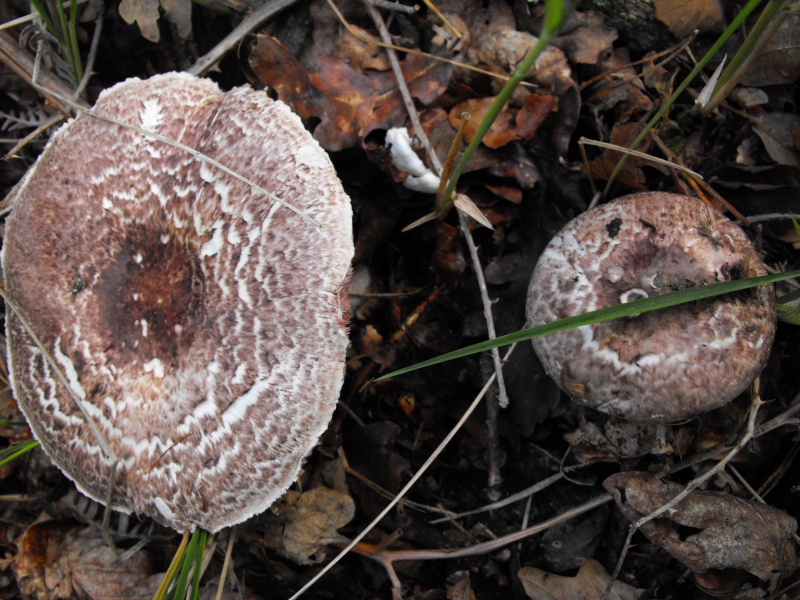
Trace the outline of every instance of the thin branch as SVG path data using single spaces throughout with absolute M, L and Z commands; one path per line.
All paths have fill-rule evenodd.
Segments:
M 406 107 L 406 110 L 417 137 L 422 144 L 437 175 L 442 176 L 442 166 L 427 137 L 422 127 L 414 102 L 407 85 L 395 49 L 389 44 L 391 37 L 380 14 L 369 0 L 363 0 L 366 9 L 376 26 L 382 41 L 386 44 L 384 49 L 389 59 L 400 92 Z
M 85 68 L 84 72 L 72 96 L 73 102 L 82 96 L 86 88 L 93 73 L 93 69 L 96 59 L 103 26 L 103 13 L 101 9 L 95 22 L 95 27 L 89 52 L 87 56 Z
M 244 18 L 241 23 L 209 52 L 197 60 L 187 71 L 191 74 L 199 76 L 204 74 L 226 54 L 241 43 L 243 38 L 278 13 L 295 3 L 298 0 L 269 0 L 253 13 Z
M 725 456 L 711 468 L 688 483 L 683 490 L 659 508 L 630 525 L 629 532 L 622 552 L 618 560 L 614 571 L 606 587 L 603 598 L 607 597 L 614 583 L 617 579 L 628 552 L 631 547 L 633 536 L 641 527 L 672 509 L 700 486 L 725 468 L 728 463 L 752 440 L 756 433 L 755 421 L 762 403 L 758 389 L 760 379 L 756 378 L 752 385 L 751 392 L 752 400 L 747 423 L 744 431 L 736 445 L 727 452 Z
M 295 213 L 303 219 L 319 228 L 324 228 L 321 224 L 301 210 L 295 207 L 257 184 L 253 181 L 243 176 L 233 169 L 195 149 L 180 142 L 141 127 L 102 115 L 52 91 L 48 93 L 67 106 L 80 113 L 86 114 L 93 118 L 133 131 L 147 138 L 161 142 L 181 150 L 201 161 L 214 167 L 249 186 L 253 189 L 261 193 L 271 200 L 280 204 Z M 33 86 L 43 93 L 47 93 L 39 84 L 32 82 Z
M 483 398 L 488 392 L 495 379 L 495 375 L 492 375 L 456 424 L 423 464 L 396 496 L 344 549 L 318 572 L 314 577 L 289 599 L 296 600 L 315 584 L 363 539 L 396 505 L 408 492 L 425 473 L 430 466 L 444 450 L 478 406 Z M 503 358 L 507 360 L 514 348 L 513 345 Z

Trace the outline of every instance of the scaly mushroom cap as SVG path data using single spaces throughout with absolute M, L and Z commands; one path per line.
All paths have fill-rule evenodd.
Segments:
M 93 112 L 147 129 L 190 146 L 243 175 L 318 222 L 319 227 L 237 179 L 175 147 L 87 115 L 74 119 L 54 135 L 41 157 L 9 197 L 14 210 L 7 222 L 2 258 L 6 290 L 60 368 L 118 460 L 111 505 L 118 510 L 146 515 L 179 531 L 199 526 L 213 532 L 266 510 L 295 479 L 333 413 L 342 384 L 347 343 L 345 282 L 353 252 L 350 203 L 327 156 L 286 106 L 246 86 L 223 94 L 214 83 L 182 74 L 167 74 L 144 81 L 131 79 L 102 93 Z M 8 357 L 13 391 L 32 429 L 50 458 L 90 497 L 105 502 L 111 463 L 73 400 L 16 316 L 7 311 Z
M 547 372 L 572 399 L 611 415 L 637 421 L 678 421 L 726 404 L 745 389 L 765 366 L 776 329 L 776 309 L 772 286 L 763 287 L 706 301 L 593 325 L 534 339 L 533 345 Z M 644 193 L 629 195 L 585 213 L 568 223 L 547 246 L 537 265 L 528 291 L 527 318 L 533 326 L 641 298 L 716 282 L 766 274 L 766 269 L 748 238 L 734 223 L 696 199 L 665 193 Z

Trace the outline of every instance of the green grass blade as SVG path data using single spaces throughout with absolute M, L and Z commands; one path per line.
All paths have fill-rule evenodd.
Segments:
M 71 53 L 73 61 L 72 64 L 75 80 L 76 88 L 83 76 L 83 69 L 78 42 L 77 29 L 77 19 L 78 11 L 77 0 L 71 0 L 70 11 L 70 16 L 69 27 L 67 33 L 68 40 L 65 42 L 70 44 L 71 48 Z
M 704 107 L 703 114 L 707 114 L 724 99 L 721 95 L 726 88 L 732 89 L 732 85 L 728 85 L 732 77 L 739 78 L 739 72 L 746 67 L 754 52 L 758 52 L 759 48 L 763 42 L 762 37 L 772 28 L 780 27 L 780 22 L 774 22 L 775 18 L 782 20 L 778 15 L 789 0 L 770 0 L 757 20 L 748 33 L 743 43 L 719 78 L 714 87 L 710 102 Z
M 478 127 L 475 134 L 457 163 L 441 197 L 437 201 L 436 211 L 441 211 L 450 203 L 454 190 L 472 155 L 478 148 L 481 142 L 513 93 L 516 87 L 527 77 L 537 58 L 555 36 L 565 16 L 563 9 L 562 0 L 547 0 L 542 30 L 539 39 L 518 66 L 490 106 Z
M 795 290 L 784 295 L 777 299 L 777 304 L 787 304 L 795 300 L 800 299 L 800 290 Z
M 782 304 L 778 304 L 777 309 L 779 320 L 793 325 L 800 326 L 800 309 Z
M 630 145 L 630 149 L 636 149 L 688 86 L 729 38 L 741 25 L 750 13 L 757 7 L 761 0 L 749 0 L 736 16 L 728 27 L 682 82 L 669 98 L 649 121 L 643 130 Z M 629 155 L 623 154 L 610 176 L 605 187 L 603 195 L 607 196 L 613 183 L 627 161 Z
M 375 381 L 380 381 L 416 370 L 498 347 L 578 327 L 635 315 L 646 312 L 668 308 L 682 304 L 789 279 L 800 277 L 800 270 L 785 273 L 712 284 L 707 285 L 634 301 L 585 313 L 527 329 L 466 347 L 395 371 L 381 377 Z
M 204 555 L 208 534 L 208 532 L 202 529 L 198 529 L 199 533 L 199 537 L 197 551 L 194 564 L 194 573 L 192 581 L 192 589 L 190 597 L 193 600 L 199 600 L 200 596 L 199 589 Z
M 178 569 L 184 558 L 187 545 L 189 540 L 188 531 L 183 537 L 181 542 L 171 562 L 169 567 L 162 580 L 154 596 L 153 600 L 163 600 L 166 596 L 169 586 L 172 582 Z
M 41 19 L 47 31 L 57 39 L 60 37 L 59 32 L 56 27 L 48 12 L 41 3 L 40 0 L 31 0 L 31 3 Z
M 173 600 L 184 600 L 186 594 L 188 579 L 193 566 L 196 560 L 197 552 L 197 548 L 200 536 L 200 529 L 196 527 L 193 531 L 183 559 L 175 589 L 172 595 Z
M 1 451 L 0 452 L 0 467 L 12 461 L 18 457 L 32 450 L 38 446 L 39 442 L 35 440 L 31 440 L 13 445 Z

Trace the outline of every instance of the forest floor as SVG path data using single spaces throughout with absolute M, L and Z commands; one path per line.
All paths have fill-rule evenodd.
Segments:
M 476 271 L 483 272 L 497 336 L 522 330 L 530 276 L 547 242 L 603 190 L 621 154 L 578 142 L 581 137 L 628 146 L 745 3 L 652 1 L 651 13 L 631 11 L 632 1 L 582 3 L 501 114 L 462 175 L 458 188 L 492 228 L 468 221 L 479 264 L 474 262 L 455 210 L 406 230 L 434 210 L 434 194 L 409 189 L 408 173 L 394 165 L 385 132 L 398 126 L 416 133 L 376 25 L 361 0 L 291 2 L 210 64 L 197 63 L 237 26 L 256 0 L 159 1 L 125 0 L 120 6 L 110 3 L 77 24 L 79 52 L 86 57 L 99 17 L 104 23 L 86 97 L 90 105 L 101 91 L 127 78 L 190 70 L 213 79 L 224 89 L 249 83 L 290 104 L 330 156 L 353 204 L 356 247 L 351 288 L 350 347 L 339 409 L 306 466 L 299 486 L 269 512 L 237 527 L 225 597 L 289 599 L 375 518 L 422 466 L 473 403 L 495 370 L 490 354 L 476 354 L 379 382 L 380 375 L 488 338 L 487 321 Z M 782 321 L 756 392 L 762 403 L 755 415 L 750 392 L 711 412 L 670 425 L 620 421 L 572 402 L 546 374 L 528 341 L 518 345 L 504 367 L 504 393 L 494 385 L 421 478 L 355 549 L 304 594 L 308 598 L 504 599 L 509 598 L 600 598 L 626 549 L 610 598 L 799 597 L 794 516 L 800 511 L 797 408 L 800 404 L 800 329 Z M 741 224 L 768 266 L 781 272 L 798 267 L 800 236 L 788 216 L 800 213 L 799 20 L 791 14 L 725 102 L 703 115 L 695 101 L 724 54 L 731 58 L 744 38 L 738 32 L 679 97 L 638 150 L 689 168 L 704 179 L 643 158 L 631 156 L 600 201 L 647 189 L 699 196 Z M 38 450 L 1 469 L 0 597 L 151 597 L 181 539 L 158 525 L 115 518 L 112 525 L 151 537 L 130 563 L 113 562 L 101 549 L 100 508 L 84 500 Z M 465 111 L 470 114 L 465 143 L 541 27 L 541 5 L 523 0 L 432 0 L 446 21 L 429 8 L 403 1 L 396 8 L 379 8 L 430 150 L 444 163 Z M 13 57 L 33 56 L 28 44 L 0 52 L 0 119 L 5 153 L 55 112 L 11 66 Z M 0 193 L 7 193 L 41 152 L 46 133 L 0 164 Z M 644 516 L 716 466 L 679 509 L 671 508 L 627 541 L 630 514 Z M 231 532 L 216 535 L 201 585 L 204 599 L 215 595 Z M 321 487 L 337 491 L 343 518 L 313 504 L 301 509 L 301 496 Z M 6 425 L 0 432 L 12 444 L 30 438 L 6 389 Z M 23 16 L 27 1 L 1 4 L 0 23 Z M 718 464 L 751 423 L 753 436 L 726 465 Z M 290 528 L 311 538 L 298 552 L 283 537 Z M 16 43 L 22 26 L 0 32 Z M 782 283 L 778 296 L 793 289 Z M 509 406 L 498 410 L 503 393 Z

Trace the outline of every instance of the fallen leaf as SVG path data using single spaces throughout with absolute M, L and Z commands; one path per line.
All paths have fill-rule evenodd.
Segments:
M 164 12 L 164 17 L 175 25 L 178 33 L 182 39 L 186 39 L 191 32 L 191 0 L 122 0 L 119 7 L 120 16 L 130 25 L 136 23 L 140 30 L 142 37 L 154 43 L 159 41 L 160 37 L 158 22 L 160 15 L 159 6 Z
M 476 600 L 475 594 L 471 587 L 469 572 L 461 572 L 456 579 L 458 579 L 447 589 L 447 600 Z
M 187 39 L 191 32 L 191 10 L 192 4 L 191 0 L 160 0 L 162 9 L 164 10 L 164 17 L 169 21 L 175 25 L 178 34 L 181 39 Z
M 691 571 L 701 574 L 711 569 L 742 569 L 770 584 L 770 590 L 774 589 L 782 578 L 794 572 L 798 565 L 793 538 L 797 528 L 797 521 L 784 512 L 767 505 L 739 498 L 726 493 L 695 490 L 664 515 L 642 526 L 641 531 L 654 544 L 660 546 Z M 621 512 L 632 522 L 657 510 L 682 491 L 683 485 L 640 472 L 624 472 L 610 476 L 603 485 L 614 497 Z
M 159 11 L 159 0 L 122 0 L 119 6 L 119 12 L 124 21 L 130 25 L 137 23 L 142 37 L 152 42 L 158 42 L 160 35 L 157 22 L 160 16 Z
M 304 120 L 319 119 L 313 135 L 327 151 L 338 151 L 358 145 L 372 130 L 403 126 L 406 112 L 394 75 L 390 72 L 369 71 L 361 72 L 341 61 L 322 55 L 316 57 L 318 72 L 308 73 L 297 58 L 272 37 L 259 35 L 252 44 L 248 60 L 254 75 L 263 83 L 274 89 L 280 99 L 285 102 Z M 423 106 L 432 103 L 446 90 L 452 67 L 440 61 L 410 53 L 402 62 L 401 66 L 409 91 Z
M 12 568 L 16 577 L 21 593 L 26 597 L 61 599 L 71 598 L 73 590 L 72 581 L 65 545 L 65 538 L 70 528 L 65 522 L 46 521 L 33 524 L 16 540 L 17 552 Z
M 470 47 L 467 53 L 467 58 L 469 63 L 503 75 L 509 75 L 525 57 L 530 49 L 537 42 L 537 38 L 530 34 L 515 30 L 513 26 L 509 27 L 490 26 Z M 571 70 L 566 57 L 561 50 L 553 46 L 547 46 L 538 57 L 529 75 L 530 80 L 538 84 L 558 96 L 565 90 L 576 85 L 571 78 Z M 501 86 L 503 81 L 495 81 L 495 85 Z
M 595 65 L 585 69 L 588 78 L 603 76 L 590 86 L 591 95 L 586 98 L 586 104 L 601 102 L 607 108 L 611 108 L 624 101 L 630 102 L 629 98 L 632 92 L 631 87 L 636 87 L 635 92 L 642 93 L 640 89 L 644 87 L 635 68 L 630 64 L 631 60 L 628 48 L 617 48 L 601 57 Z
M 355 506 L 352 499 L 344 493 L 324 487 L 318 487 L 302 494 L 295 492 L 287 492 L 276 514 L 266 515 L 264 519 L 267 525 L 264 538 L 265 544 L 283 556 L 300 564 L 307 565 L 320 563 L 325 557 L 325 553 L 321 551 L 326 544 L 341 543 L 348 541 L 336 531 L 347 524 L 354 516 Z
M 618 37 L 617 31 L 613 28 L 605 25 L 603 16 L 593 11 L 575 12 L 575 18 L 579 21 L 580 25 L 564 35 L 560 35 L 553 40 L 553 45 L 562 50 L 573 63 L 596 65 L 600 56 L 612 50 L 612 44 Z
M 42 521 L 32 525 L 16 540 L 17 552 L 12 568 L 23 596 L 52 599 L 73 598 L 75 593 L 96 600 L 115 598 L 145 599 L 152 598 L 158 583 L 151 585 L 152 563 L 150 555 L 142 550 L 123 562 L 116 552 L 107 547 L 96 527 L 78 528 L 72 523 L 65 521 Z
M 152 598 L 162 577 L 161 573 L 153 573 L 153 560 L 148 552 L 141 550 L 126 560 L 122 560 L 119 553 L 106 545 L 97 528 L 93 527 L 85 530 L 69 544 L 68 551 L 70 562 L 73 566 L 72 576 L 75 588 L 81 595 L 94 600 L 111 600 L 120 598 L 148 600 Z
M 546 531 L 542 538 L 542 555 L 549 568 L 557 572 L 562 572 L 581 567 L 587 559 L 594 555 L 604 538 L 609 512 L 606 505 L 588 514 L 557 525 Z
M 436 247 L 432 259 L 432 268 L 439 279 L 453 286 L 457 286 L 463 277 L 466 266 L 466 261 L 459 231 L 457 228 L 445 222 L 437 222 Z
M 481 142 L 489 148 L 495 149 L 514 141 L 522 139 L 531 140 L 541 124 L 555 106 L 555 97 L 548 95 L 529 94 L 523 106 L 519 109 L 507 107 L 501 112 Z M 461 120 L 461 115 L 465 112 L 470 114 L 470 119 L 467 123 L 464 133 L 465 139 L 470 143 L 486 113 L 495 99 L 494 97 L 468 99 L 458 104 L 452 108 L 449 114 L 449 120 L 452 127 L 457 129 Z
M 453 197 L 454 204 L 457 209 L 463 212 L 478 223 L 483 226 L 489 229 L 494 229 L 492 224 L 483 213 L 469 197 L 463 194 L 456 193 Z
M 634 423 L 610 419 L 599 425 L 586 420 L 582 421 L 578 429 L 564 435 L 580 464 L 586 465 L 598 461 L 611 461 L 618 462 L 625 459 L 641 457 L 650 454 L 661 455 L 688 451 L 688 440 L 681 434 L 678 440 L 672 439 L 672 430 L 668 428 L 665 436 L 663 426 L 644 423 Z
M 666 100 L 673 93 L 673 83 L 677 72 L 668 70 L 662 66 L 658 65 L 656 61 L 657 57 L 657 53 L 648 53 L 645 58 L 645 62 L 643 67 L 642 78 L 646 87 L 656 91 L 660 97 Z
M 352 68 L 362 72 L 366 69 L 381 71 L 387 71 L 392 67 L 387 54 L 380 46 L 380 39 L 354 24 L 350 24 L 350 28 L 360 37 L 348 34 L 341 37 L 329 56 L 345 63 Z M 366 44 L 362 39 L 371 40 L 371 44 Z
M 370 359 L 381 367 L 381 371 L 387 370 L 397 361 L 396 350 L 393 345 L 385 343 L 383 336 L 371 324 L 365 326 L 361 341 L 363 351 Z
M 786 16 L 785 20 L 750 65 L 740 81 L 742 85 L 758 87 L 763 86 L 780 85 L 794 83 L 800 76 L 800 14 L 795 12 Z
M 655 10 L 656 18 L 667 26 L 673 34 L 681 38 L 690 35 L 694 29 L 698 29 L 702 32 L 718 32 L 723 30 L 725 25 L 723 9 L 719 0 L 652 0 Z
M 795 141 L 792 133 L 794 128 L 800 124 L 800 117 L 789 113 L 766 113 L 755 122 L 754 132 L 758 135 L 771 159 L 778 164 L 793 167 L 800 167 L 800 155 L 795 146 Z
M 622 184 L 627 185 L 635 189 L 644 190 L 646 179 L 642 167 L 644 160 L 635 156 L 628 156 L 626 163 L 617 176 L 617 181 Z M 623 155 L 620 151 L 605 149 L 599 157 L 589 161 L 589 171 L 591 176 L 601 179 L 608 179 L 619 161 Z M 644 126 L 640 123 L 625 123 L 615 125 L 611 134 L 610 143 L 623 147 L 629 147 Z M 650 144 L 646 141 L 636 149 L 641 152 L 646 152 Z
M 610 577 L 601 564 L 594 560 L 587 560 L 582 565 L 578 573 L 573 577 L 567 577 L 553 574 L 531 567 L 524 567 L 518 571 L 518 575 L 528 597 L 534 600 L 598 600 L 602 598 Z M 639 589 L 619 581 L 615 581 L 608 595 L 608 600 L 635 600 L 643 595 L 645 590 Z

